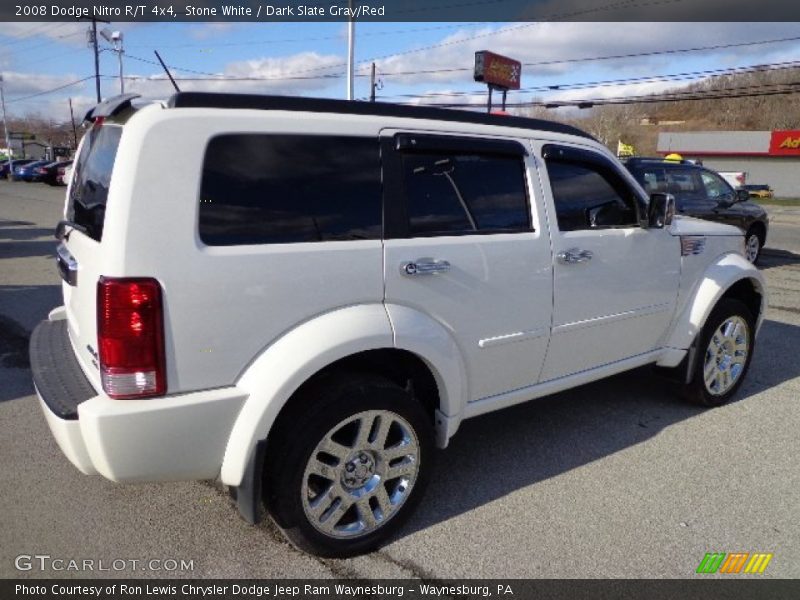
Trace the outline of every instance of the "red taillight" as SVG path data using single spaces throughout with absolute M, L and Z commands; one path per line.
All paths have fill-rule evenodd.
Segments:
M 163 395 L 166 391 L 166 379 L 163 325 L 163 308 L 161 288 L 158 282 L 151 278 L 119 278 L 101 277 L 98 283 L 97 296 L 99 359 L 103 389 L 109 397 L 118 399 L 139 398 Z

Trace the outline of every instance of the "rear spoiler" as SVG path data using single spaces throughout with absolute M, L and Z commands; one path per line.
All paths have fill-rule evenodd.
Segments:
M 132 100 L 142 95 L 129 93 L 115 96 L 108 99 L 98 104 L 88 111 L 84 118 L 84 122 L 93 122 L 97 119 L 110 117 L 131 106 Z

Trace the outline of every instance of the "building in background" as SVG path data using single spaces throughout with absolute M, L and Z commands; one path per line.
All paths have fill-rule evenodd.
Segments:
M 784 130 L 780 131 L 719 131 L 697 132 L 659 132 L 657 151 L 662 155 L 677 153 L 688 159 L 700 159 L 705 167 L 720 171 L 745 171 L 747 184 L 769 184 L 777 197 L 800 198 L 800 130 Z

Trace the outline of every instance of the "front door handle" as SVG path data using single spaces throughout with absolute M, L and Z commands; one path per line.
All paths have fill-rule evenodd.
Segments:
M 593 258 L 593 253 L 588 250 L 582 250 L 578 248 L 572 248 L 558 253 L 557 256 L 558 261 L 563 264 L 575 264 L 587 262 Z
M 440 260 L 421 259 L 414 261 L 404 262 L 401 266 L 401 271 L 404 275 L 411 276 L 432 275 L 449 271 L 451 266 L 449 262 L 445 260 Z

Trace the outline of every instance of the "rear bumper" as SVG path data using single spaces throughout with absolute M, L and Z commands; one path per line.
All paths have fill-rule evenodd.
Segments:
M 68 336 L 65 320 L 41 322 L 31 337 L 30 357 L 35 387 L 50 430 L 65 456 L 84 474 L 99 474 L 114 481 L 153 481 L 215 478 L 219 472 L 232 427 L 246 396 L 239 388 L 231 387 L 144 400 L 113 400 L 92 388 L 75 357 Z

